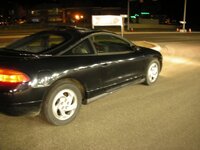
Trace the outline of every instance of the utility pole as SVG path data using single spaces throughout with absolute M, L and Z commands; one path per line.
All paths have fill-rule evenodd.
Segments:
M 184 7 L 183 20 L 183 29 L 182 27 L 183 32 L 187 31 L 185 30 L 186 20 L 186 12 L 187 0 L 184 0 Z
M 129 31 L 130 25 L 130 0 L 127 0 L 127 31 Z

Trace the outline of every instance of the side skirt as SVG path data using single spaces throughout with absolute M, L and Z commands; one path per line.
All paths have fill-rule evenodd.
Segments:
M 130 82 L 125 83 L 114 87 L 108 90 L 104 93 L 88 99 L 84 101 L 86 102 L 83 104 L 88 104 L 99 99 L 100 98 L 101 98 L 118 90 L 119 89 L 120 89 L 126 86 L 134 84 L 134 85 L 137 84 L 142 83 L 146 80 L 144 78 Z

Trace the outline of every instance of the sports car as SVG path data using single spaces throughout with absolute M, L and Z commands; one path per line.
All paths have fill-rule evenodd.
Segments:
M 72 121 L 78 113 L 82 104 L 87 104 L 110 92 L 130 83 L 136 84 L 141 83 L 148 85 L 154 84 L 157 80 L 162 67 L 162 56 L 160 52 L 151 49 L 138 46 L 134 44 L 130 41 L 117 34 L 111 32 L 74 27 L 61 28 L 51 29 L 39 32 L 23 38 L 5 47 L 0 49 L 0 112 L 9 115 L 17 116 L 22 115 L 41 114 L 46 121 L 54 125 L 63 125 Z

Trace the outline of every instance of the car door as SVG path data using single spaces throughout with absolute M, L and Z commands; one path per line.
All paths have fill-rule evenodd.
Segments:
M 91 39 L 98 54 L 98 58 L 97 56 L 98 61 L 101 65 L 102 81 L 102 86 L 107 89 L 114 86 L 138 79 L 141 75 L 142 74 L 142 70 L 144 70 L 144 66 L 143 64 L 144 58 L 142 54 L 134 48 L 133 48 L 129 42 L 117 36 L 110 34 L 96 34 L 98 35 L 94 35 Z
M 73 67 L 75 71 L 74 70 L 75 73 L 71 75 L 72 77 L 77 79 L 82 83 L 86 90 L 87 96 L 87 98 L 89 98 L 97 95 L 103 93 L 104 89 L 102 87 L 101 68 L 100 60 L 99 60 L 97 55 L 95 54 L 92 45 L 91 47 L 91 42 L 86 37 L 86 39 L 78 43 L 68 51 L 61 55 L 68 56 L 72 59 L 71 60 L 70 62 Z

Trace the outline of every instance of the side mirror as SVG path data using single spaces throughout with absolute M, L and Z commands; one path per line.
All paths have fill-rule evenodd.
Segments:
M 135 49 L 138 51 L 140 51 L 141 48 L 139 46 L 135 46 Z
M 141 48 L 139 46 L 135 45 L 131 45 L 131 48 L 135 51 L 140 51 Z

